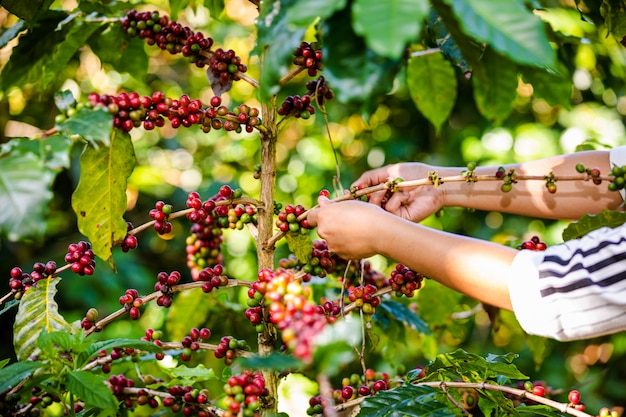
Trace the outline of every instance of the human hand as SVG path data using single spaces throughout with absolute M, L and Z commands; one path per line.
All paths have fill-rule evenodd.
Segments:
M 384 217 L 391 216 L 377 206 L 354 200 L 339 202 L 333 202 L 326 197 L 320 196 L 318 200 L 319 207 L 312 209 L 306 217 L 310 225 L 317 228 L 318 235 L 328 243 L 329 250 L 345 259 L 353 260 L 366 258 L 378 253 L 376 245 L 379 240 L 380 227 L 384 222 Z
M 387 211 L 410 221 L 418 222 L 436 212 L 443 207 L 442 197 L 440 190 L 430 185 L 400 188 L 389 197 L 387 191 L 378 191 L 370 195 L 369 202 L 382 207 Z M 357 188 L 377 185 L 394 179 L 413 180 L 428 178 L 430 172 L 438 168 L 421 163 L 410 162 L 390 165 L 364 172 L 351 186 Z

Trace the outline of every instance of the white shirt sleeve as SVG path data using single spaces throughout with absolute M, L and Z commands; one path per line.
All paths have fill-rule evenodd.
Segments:
M 512 261 L 509 287 L 511 301 L 516 318 L 527 333 L 562 340 L 571 340 L 594 337 L 626 330 L 626 224 L 613 229 L 605 228 L 596 230 L 579 239 L 553 246 L 542 252 L 521 250 Z M 626 146 L 610 150 L 610 165 L 626 166 Z

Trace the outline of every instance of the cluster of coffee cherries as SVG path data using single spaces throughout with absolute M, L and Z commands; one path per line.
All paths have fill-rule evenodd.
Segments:
M 40 280 L 54 276 L 57 268 L 56 262 L 51 260 L 46 263 L 37 262 L 33 264 L 33 270 L 30 274 L 25 272 L 19 267 L 15 267 L 11 269 L 10 273 L 9 286 L 14 293 L 14 299 L 20 299 L 24 292 L 37 282 Z
M 626 185 L 626 166 L 613 166 L 610 174 L 615 178 L 608 184 L 608 189 L 611 191 L 616 191 L 623 190 Z
M 218 264 L 213 267 L 206 267 L 193 276 L 193 281 L 202 281 L 203 283 L 201 288 L 204 293 L 210 293 L 214 289 L 227 286 L 230 280 L 223 273 L 223 266 L 220 264 Z
M 123 252 L 128 252 L 138 247 L 138 241 L 137 237 L 133 234 L 128 233 L 135 228 L 131 222 L 126 222 L 127 228 L 127 233 L 125 237 L 121 241 L 119 244 Z
M 508 173 L 504 167 L 500 166 L 497 170 L 495 174 L 496 178 L 501 179 L 502 183 L 500 188 L 502 192 L 511 192 L 513 185 L 517 182 L 514 178 L 515 173 L 514 169 L 509 169 Z
M 521 248 L 519 249 L 524 249 L 536 251 L 543 251 L 547 249 L 547 244 L 541 240 L 538 236 L 534 235 L 536 236 L 532 236 L 530 240 L 526 240 L 521 243 L 519 247 Z
M 365 397 L 374 395 L 378 392 L 390 389 L 390 376 L 385 372 L 378 372 L 368 367 L 363 376 L 354 373 L 349 377 L 342 378 L 342 389 L 333 389 L 330 395 L 335 404 L 341 404 L 355 399 L 361 397 Z M 319 415 L 323 414 L 324 408 L 327 405 L 322 395 L 318 394 L 309 399 L 309 406 L 306 412 L 309 415 Z
M 421 288 L 422 282 L 425 277 L 421 274 L 416 272 L 405 266 L 404 264 L 398 263 L 390 275 L 389 283 L 396 294 L 396 296 L 401 296 L 412 297 L 417 289 Z
M 174 413 L 182 412 L 184 416 L 211 417 L 215 417 L 218 415 L 209 408 L 209 393 L 208 389 L 199 389 L 188 386 L 176 385 L 166 389 L 169 395 L 163 398 L 162 402 L 164 406 L 169 408 Z
M 98 311 L 97 309 L 92 307 L 93 308 L 89 308 L 85 315 L 85 316 L 81 321 L 81 326 L 84 330 L 88 330 L 95 326 L 96 321 L 97 323 L 98 315 Z
M 147 328 L 144 336 L 140 340 L 152 342 L 157 346 L 162 347 L 162 340 L 161 342 L 162 332 L 159 330 L 155 330 L 151 328 Z M 162 352 L 155 353 L 155 358 L 158 360 L 163 360 L 166 355 Z
M 375 314 L 375 309 L 379 304 L 380 306 L 381 298 L 374 295 L 378 289 L 375 285 L 371 284 L 361 286 L 349 287 L 348 292 L 348 300 L 353 303 L 366 314 L 371 315 Z
M 113 347 L 109 354 L 105 348 L 97 352 L 97 357 L 92 359 L 91 362 L 99 361 L 101 365 L 101 369 L 104 374 L 109 374 L 111 371 L 111 363 L 124 357 L 130 357 L 134 360 L 138 359 L 138 352 L 131 348 Z
M 209 61 L 210 74 L 214 77 L 213 78 L 223 85 L 227 85 L 231 82 L 240 80 L 240 73 L 245 73 L 247 70 L 247 66 L 241 62 L 241 58 L 237 56 L 234 50 L 230 49 L 225 51 L 221 48 L 217 48 L 213 53 Z
M 307 93 L 302 96 L 296 95 L 291 95 L 286 97 L 281 104 L 281 106 L 277 109 L 277 113 L 282 116 L 293 116 L 297 118 L 307 119 L 315 113 L 315 108 L 312 103 L 316 102 L 320 106 L 324 104 L 326 100 L 334 98 L 334 93 L 327 84 L 322 76 L 315 80 L 311 80 L 306 83 Z
M 374 268 L 368 260 L 360 260 L 357 262 L 349 262 L 341 258 L 336 255 L 332 255 L 335 260 L 335 270 L 341 273 L 340 282 L 345 282 L 346 287 L 362 285 L 372 285 L 379 289 L 380 289 L 389 285 L 389 281 L 386 275 Z
M 141 96 L 135 92 L 122 92 L 117 95 L 90 93 L 89 98 L 89 105 L 95 108 L 105 108 L 113 117 L 113 126 L 126 132 L 130 132 L 133 128 L 142 126 L 146 130 L 152 130 L 158 127 L 163 127 L 168 119 L 171 128 L 188 127 L 195 125 L 201 125 L 204 132 L 208 133 L 211 129 L 217 130 L 223 128 L 228 131 L 241 132 L 244 125 L 247 132 L 252 132 L 254 128 L 262 124 L 259 115 L 259 110 L 243 104 L 238 106 L 232 111 L 221 105 L 221 97 L 213 96 L 210 100 L 211 106 L 205 108 L 200 100 L 192 99 L 186 94 L 181 95 L 177 100 L 165 96 L 163 92 L 158 91 L 149 96 Z
M 322 65 L 323 55 L 322 50 L 318 47 L 317 43 L 310 43 L 303 41 L 293 52 L 294 58 L 293 65 L 301 66 L 306 68 L 309 76 L 316 76 L 318 71 L 322 69 Z
M 156 301 L 158 305 L 167 308 L 171 306 L 172 302 L 173 292 L 172 287 L 176 285 L 180 282 L 181 278 L 180 272 L 175 270 L 168 274 L 167 272 L 162 271 L 157 274 L 157 282 L 154 287 L 155 291 L 160 291 L 161 295 L 158 296 Z
M 169 221 L 169 217 L 172 211 L 172 206 L 160 200 L 155 203 L 155 208 L 150 210 L 149 215 L 154 221 L 154 229 L 157 233 L 161 235 L 165 234 L 170 233 L 172 229 L 172 225 Z
M 324 297 L 320 301 L 321 304 L 316 307 L 320 313 L 325 314 L 329 323 L 334 323 L 340 315 L 342 311 L 341 307 L 338 300 L 331 301 Z
M 253 371 L 245 368 L 240 375 L 234 375 L 230 377 L 224 387 L 224 391 L 226 395 L 223 403 L 226 408 L 224 416 L 229 417 L 243 416 L 256 417 L 260 416 L 261 402 L 263 398 L 268 396 L 269 392 L 265 384 L 265 380 L 261 372 L 257 370 Z
M 85 241 L 81 241 L 77 243 L 73 243 L 68 246 L 68 251 L 64 258 L 67 263 L 71 265 L 72 272 L 82 276 L 87 275 L 91 275 L 94 273 L 96 264 L 95 261 L 95 254 L 91 248 L 91 244 Z
M 620 417 L 621 413 L 620 412 L 616 410 L 612 410 L 607 407 L 603 407 L 599 410 L 599 415 L 598 413 L 597 417 Z
M 61 401 L 58 395 L 48 392 L 43 391 L 43 389 L 39 387 L 33 387 L 31 390 L 31 396 L 29 399 L 29 403 L 32 407 L 26 412 L 11 414 L 9 415 L 26 415 L 33 416 L 46 415 L 51 412 L 46 409 L 55 403 L 60 403 Z M 84 408 L 83 404 L 77 402 L 74 406 L 74 411 L 77 413 L 81 412 Z M 4 402 L 0 398 L 0 404 Z M 2 406 L 0 406 L 0 410 L 2 410 Z
M 269 321 L 281 331 L 281 339 L 286 348 L 293 352 L 294 356 L 309 362 L 312 358 L 313 339 L 326 325 L 328 321 L 325 314 L 317 309 L 316 304 L 309 300 L 311 294 L 310 287 L 303 286 L 301 281 L 292 270 L 278 268 L 274 271 L 267 268 L 261 270 L 257 275 L 258 281 L 252 284 L 248 293 L 249 298 L 256 300 L 262 298 L 255 293 L 260 293 L 263 297 L 263 303 L 269 307 Z
M 143 304 L 143 299 L 139 295 L 137 289 L 127 289 L 124 295 L 120 296 L 119 302 L 129 314 L 130 318 L 133 320 L 138 320 L 140 317 L 140 308 Z
M 231 336 L 223 336 L 220 340 L 216 349 L 214 352 L 214 356 L 218 359 L 224 358 L 224 361 L 227 366 L 231 365 L 237 356 L 237 350 L 248 350 L 250 349 L 247 343 L 244 339 L 239 340 Z
M 192 353 L 200 349 L 200 344 L 211 336 L 211 331 L 207 328 L 203 328 L 199 329 L 195 327 L 190 330 L 189 334 L 182 339 L 181 343 L 183 347 L 183 350 L 181 354 L 181 358 L 183 361 L 187 361 L 191 360 Z
M 577 163 L 575 168 L 577 172 L 582 173 L 586 173 L 588 177 L 592 180 L 595 185 L 599 185 L 602 183 L 601 174 L 601 170 L 597 167 L 590 168 L 586 167 L 581 163 Z M 618 176 L 622 176 L 625 175 L 621 173 L 621 167 L 613 167 L 610 175 L 614 175 L 616 178 L 610 183 L 615 183 Z M 618 190 L 617 185 L 611 186 L 609 183 L 609 189 L 615 188 L 615 190 Z M 623 187 L 624 177 L 620 182 Z
M 221 253 L 222 229 L 242 229 L 247 223 L 257 224 L 257 208 L 248 204 L 234 204 L 231 200 L 241 197 L 242 193 L 241 189 L 233 189 L 227 185 L 223 185 L 217 194 L 203 202 L 198 192 L 189 192 L 186 205 L 194 210 L 187 214 L 187 218 L 192 222 L 191 233 L 186 242 L 187 264 L 191 271 L 194 280 L 198 280 L 198 272 L 208 266 L 214 266 L 223 262 L 223 257 Z
M 222 128 L 227 131 L 233 131 L 239 134 L 242 130 L 242 126 L 245 126 L 246 132 L 251 133 L 254 128 L 262 124 L 259 109 L 249 106 L 245 103 L 233 108 L 232 111 L 222 104 L 222 99 L 218 96 L 213 96 L 210 101 L 211 107 L 206 108 L 204 118 L 202 121 L 202 129 L 204 133 L 208 133 L 213 129 L 218 130 Z
M 283 210 L 279 212 L 276 222 L 276 225 L 280 231 L 284 233 L 291 232 L 304 234 L 305 233 L 312 228 L 309 224 L 307 219 L 305 218 L 298 220 L 301 215 L 305 213 L 306 209 L 300 204 L 297 205 L 287 204 Z

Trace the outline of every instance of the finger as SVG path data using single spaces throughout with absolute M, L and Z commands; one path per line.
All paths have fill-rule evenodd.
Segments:
M 409 199 L 409 193 L 402 191 L 394 192 L 385 205 L 385 209 L 390 212 L 395 213 L 400 209 L 402 205 L 407 203 Z

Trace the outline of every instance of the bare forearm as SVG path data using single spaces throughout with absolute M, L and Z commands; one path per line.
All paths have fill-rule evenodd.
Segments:
M 510 267 L 517 250 L 493 243 L 436 230 L 390 215 L 384 222 L 380 223 L 381 229 L 376 240 L 379 247 L 377 252 L 403 263 L 418 272 L 468 296 L 489 304 L 511 310 L 507 278 L 510 274 Z
M 481 210 L 505 212 L 543 218 L 576 219 L 585 214 L 597 213 L 605 209 L 617 209 L 623 201 L 619 193 L 608 191 L 606 181 L 598 186 L 591 181 L 556 181 L 557 192 L 553 194 L 547 191 L 544 180 L 525 180 L 514 184 L 512 190 L 506 193 L 500 191 L 500 182 L 482 181 L 473 183 L 459 182 L 444 183 L 441 187 L 442 199 L 446 207 L 458 206 Z M 513 167 L 516 173 L 522 175 L 547 175 L 552 172 L 556 177 L 576 175 L 576 164 L 581 163 L 587 168 L 598 167 L 603 175 L 610 174 L 609 152 L 593 151 L 558 156 L 526 163 L 503 166 L 508 170 Z M 498 167 L 477 167 L 476 175 L 493 175 Z M 446 168 L 439 173 L 440 176 L 451 175 L 454 169 Z

